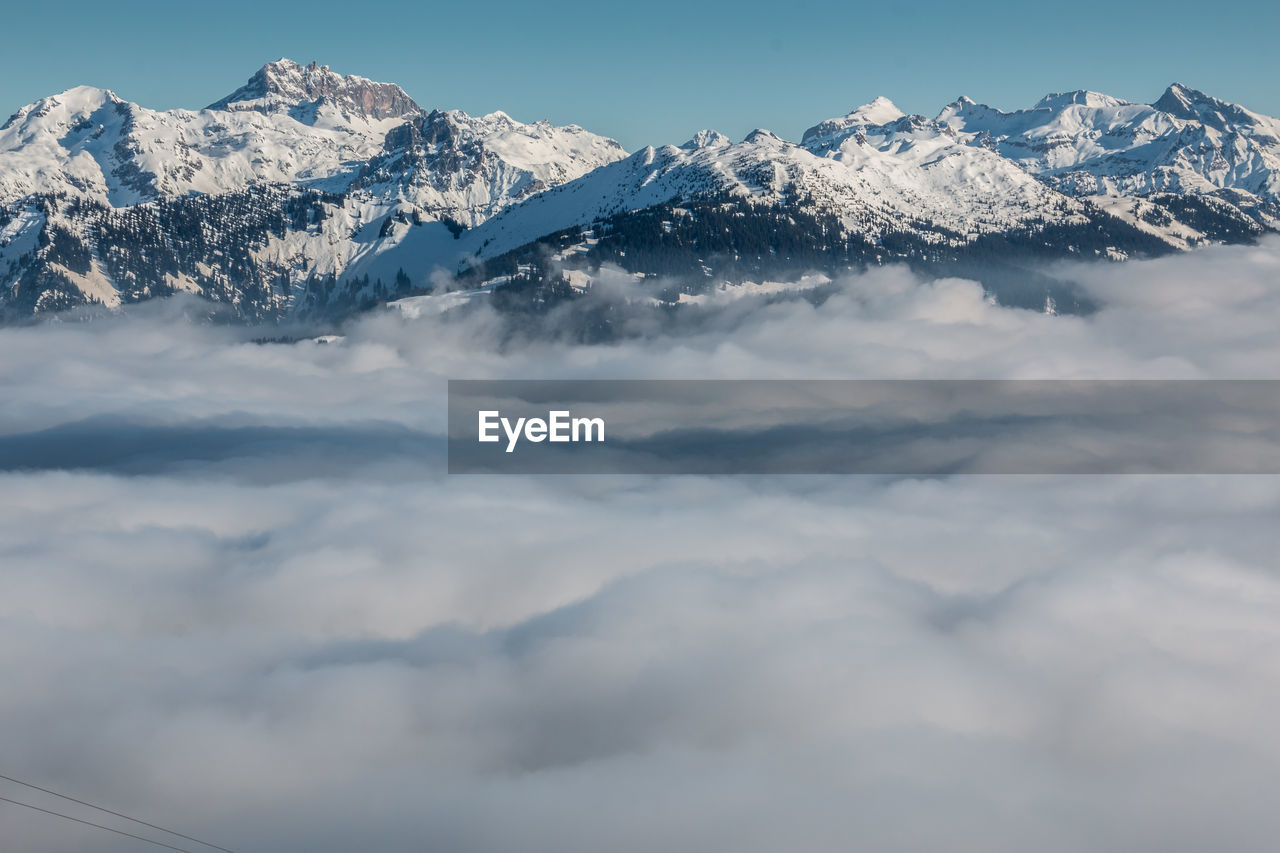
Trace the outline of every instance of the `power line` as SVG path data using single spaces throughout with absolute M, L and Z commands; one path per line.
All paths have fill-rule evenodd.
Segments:
M 194 853 L 186 849 L 178 847 L 110 827 L 46 809 L 30 804 L 0 796 L 0 801 L 6 802 L 38 811 L 43 813 L 114 833 L 139 840 L 182 853 Z
M 189 841 L 227 853 L 236 853 L 228 849 L 124 814 L 27 782 L 11 777 L 0 774 L 1 779 L 29 788 L 115 816 Z

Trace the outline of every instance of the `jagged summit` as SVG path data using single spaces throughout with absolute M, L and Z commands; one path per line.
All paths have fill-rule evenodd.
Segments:
M 329 66 L 313 62 L 304 66 L 286 58 L 265 64 L 239 89 L 209 106 L 209 110 L 250 110 L 265 113 L 300 110 L 305 107 L 328 103 L 342 111 L 374 120 L 407 116 L 422 113 L 423 109 L 396 84 L 376 82 L 356 75 L 342 75 L 332 71 Z
M 1156 109 L 1185 121 L 1195 121 L 1220 130 L 1235 128 L 1247 128 L 1253 133 L 1260 132 L 1271 137 L 1280 136 L 1280 122 L 1255 113 L 1241 106 L 1227 102 L 1180 83 L 1175 82 L 1168 87 L 1162 97 L 1151 105 Z
M 1161 98 L 1154 102 L 1152 106 L 1164 112 L 1182 117 L 1193 118 L 1194 114 L 1191 108 L 1195 105 L 1216 102 L 1217 100 L 1200 91 L 1179 82 L 1174 82 L 1168 86 Z

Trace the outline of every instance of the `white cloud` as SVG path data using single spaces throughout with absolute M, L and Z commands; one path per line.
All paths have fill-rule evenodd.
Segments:
M 1071 271 L 1105 306 L 1089 318 L 1051 317 L 989 305 L 976 285 L 958 280 L 924 283 L 897 269 L 857 277 L 821 306 L 784 302 L 711 319 L 678 338 L 638 338 L 603 347 L 501 343 L 491 316 L 459 324 L 381 316 L 356 323 L 341 343 L 257 346 L 244 331 L 188 325 L 162 306 L 113 323 L 0 330 L 0 447 L 40 448 L 45 464 L 0 474 L 0 731 L 7 732 L 4 771 L 246 851 L 711 849 L 1270 850 L 1280 822 L 1270 801 L 1280 750 L 1270 712 L 1280 703 L 1280 586 L 1274 548 L 1280 477 L 982 477 L 916 481 L 863 478 L 449 478 L 439 472 L 444 380 L 450 377 L 1278 376 L 1279 246 Z M 31 851 L 138 848 L 8 806 L 5 845 Z M 58 455 L 75 453 L 83 467 L 59 471 Z

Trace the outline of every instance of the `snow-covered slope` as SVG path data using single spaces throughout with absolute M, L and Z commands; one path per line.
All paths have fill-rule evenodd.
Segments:
M 1085 202 L 1063 195 L 995 152 L 968 145 L 944 125 L 918 116 L 906 116 L 882 97 L 844 117 L 824 122 L 806 133 L 802 144 L 791 143 L 766 130 L 756 130 L 736 144 L 714 131 L 703 131 L 682 146 L 651 147 L 514 206 L 483 226 L 472 239 L 482 241 L 484 256 L 499 254 L 553 231 L 657 205 L 732 199 L 761 207 L 795 205 L 837 217 L 848 231 L 876 240 L 891 232 L 913 229 L 923 241 L 965 242 L 978 235 L 1022 227 L 1051 213 L 1060 222 L 1084 222 L 1093 211 Z
M 244 86 L 203 110 L 154 111 L 126 101 L 109 91 L 83 85 L 19 109 L 0 129 L 0 306 L 8 314 L 93 301 L 107 304 L 185 289 L 212 295 L 257 289 L 254 315 L 289 307 L 311 278 L 340 275 L 354 259 L 403 240 L 407 227 L 436 222 L 473 226 L 521 199 L 626 156 L 618 143 L 576 127 L 521 123 L 500 112 L 476 118 L 459 111 L 424 111 L 399 87 L 284 59 L 264 65 Z M 131 254 L 129 247 L 101 245 L 121 233 L 136 241 L 158 240 L 172 260 L 159 274 L 150 260 L 121 281 L 111 258 Z M 236 269 L 212 247 L 233 233 L 252 240 L 237 247 L 254 270 Z M 197 208 L 183 201 L 200 197 L 230 199 L 198 222 L 181 221 Z M 284 208 L 272 211 L 246 208 L 265 203 L 313 211 L 305 224 Z M 277 223 L 262 233 L 244 234 L 251 222 Z M 164 233 L 137 233 L 142 221 Z M 157 273 L 160 280 L 141 284 L 133 279 Z M 255 192 L 273 186 L 286 191 Z
M 0 204 L 38 193 L 76 195 L 118 207 L 194 193 L 213 194 L 238 191 L 258 182 L 294 183 L 331 192 L 345 192 L 357 179 L 364 194 L 419 203 L 427 211 L 468 222 L 479 221 L 517 198 L 575 177 L 625 155 L 617 143 L 575 127 L 557 128 L 547 123 L 521 124 L 500 113 L 476 119 L 459 112 L 425 114 L 397 85 L 338 75 L 326 67 L 281 60 L 267 64 L 242 88 L 204 110 L 153 111 L 125 101 L 106 90 L 80 86 L 20 109 L 0 130 Z M 440 120 L 452 126 L 456 132 L 433 134 L 432 178 L 416 182 L 413 175 L 379 174 L 409 141 L 421 140 L 421 128 Z
M 759 129 L 736 145 L 715 131 L 704 131 L 681 147 L 650 148 L 511 208 L 483 229 L 486 254 L 501 252 L 555 230 L 657 205 L 715 198 L 740 198 L 763 206 L 801 199 L 807 209 L 834 212 L 849 230 L 876 240 L 888 233 L 915 230 L 922 241 L 961 243 L 983 235 L 1049 222 L 1067 226 L 1116 219 L 1176 249 L 1214 239 L 1213 225 L 1248 230 L 1274 225 L 1273 206 L 1280 198 L 1277 163 L 1280 122 L 1175 85 L 1154 105 L 1133 104 L 1099 93 L 1081 91 L 1047 96 L 1030 109 L 1007 114 L 963 98 L 945 108 L 936 119 L 906 114 L 884 97 L 809 128 L 798 145 Z
M 30 195 L 64 193 L 119 207 L 194 193 L 215 194 L 240 190 L 253 183 L 296 182 L 339 188 L 349 181 L 353 166 L 377 154 L 388 131 L 404 121 L 403 116 L 374 119 L 342 113 L 329 104 L 320 103 L 310 123 L 301 122 L 288 112 L 191 110 L 153 111 L 122 100 L 110 91 L 81 86 L 20 109 L 0 130 L 0 203 Z
M 889 206 L 895 217 L 920 219 L 963 235 L 974 235 L 1018 226 L 1052 211 L 1059 220 L 1082 216 L 1085 212 L 1079 203 L 1069 200 L 995 152 L 966 144 L 944 125 L 924 117 L 903 115 L 889 100 L 881 98 L 839 119 L 822 123 L 806 132 L 803 145 L 808 152 L 840 164 L 845 170 L 860 177 L 866 192 Z
M 681 146 L 648 147 L 629 157 L 616 142 L 578 127 L 522 123 L 501 112 L 476 117 L 459 111 L 424 110 L 398 86 L 283 59 L 266 65 L 233 93 L 202 110 L 152 111 L 97 88 L 78 87 L 22 108 L 0 128 L 0 313 L 10 318 L 92 302 L 112 305 L 185 290 L 231 305 L 242 317 L 264 319 L 300 310 L 345 310 L 401 292 L 426 290 L 438 271 L 467 273 L 489 263 L 511 281 L 539 264 L 538 251 L 575 270 L 571 289 L 580 290 L 583 265 L 618 263 L 634 275 L 709 277 L 715 263 L 772 275 L 798 257 L 815 269 L 899 260 L 936 266 L 1022 256 L 1122 257 L 1191 248 L 1212 241 L 1246 241 L 1280 226 L 1280 122 L 1176 84 L 1150 105 L 1085 91 L 1049 95 L 1030 108 L 1007 113 L 961 97 L 934 118 L 906 114 L 885 97 L 814 125 L 797 144 L 760 129 L 738 142 L 706 129 Z
M 1223 189 L 1238 190 L 1280 201 L 1280 121 L 1213 98 L 1181 84 L 1173 84 L 1153 105 L 1133 103 L 1093 92 L 1080 91 L 1047 96 L 1031 108 L 1008 113 L 963 98 L 946 107 L 937 119 L 972 146 L 989 147 L 1057 187 L 1074 194 L 1143 195 L 1155 192 L 1208 193 Z

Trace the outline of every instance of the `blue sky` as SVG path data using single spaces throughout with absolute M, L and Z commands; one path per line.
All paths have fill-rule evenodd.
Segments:
M 152 108 L 200 107 L 232 91 L 263 63 L 281 56 L 400 84 L 421 104 L 483 113 L 502 108 L 517 118 L 579 124 L 618 139 L 628 148 L 682 141 L 704 126 L 738 138 L 761 126 L 794 140 L 807 126 L 885 94 L 906 111 L 932 115 L 960 93 L 1005 109 L 1028 106 L 1047 92 L 1088 87 L 1132 100 L 1153 101 L 1175 80 L 1272 115 L 1280 114 L 1280 78 L 1273 57 L 1280 24 L 1280 2 L 1075 2 L 1064 4 L 918 1 L 910 4 L 833 2 L 580 2 L 352 2 L 175 4 L 171 2 L 70 2 L 9 6 L 0 18 L 0 116 L 40 97 L 80 84 L 98 85 Z

